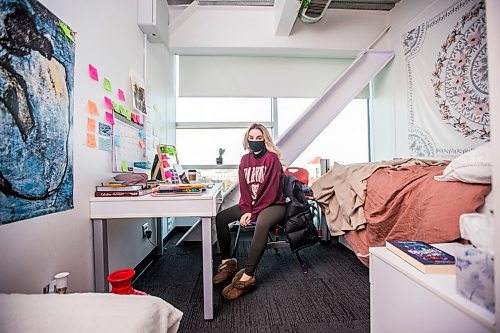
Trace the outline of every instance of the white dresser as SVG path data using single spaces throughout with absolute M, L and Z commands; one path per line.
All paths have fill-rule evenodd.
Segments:
M 446 275 L 424 274 L 384 247 L 370 248 L 370 299 L 371 321 L 371 333 L 389 333 L 393 332 L 418 333 L 431 333 L 435 332 L 444 333 L 488 333 L 494 331 L 494 314 L 460 296 L 456 291 L 456 275 Z M 449 253 L 454 255 L 454 244 L 432 244 Z

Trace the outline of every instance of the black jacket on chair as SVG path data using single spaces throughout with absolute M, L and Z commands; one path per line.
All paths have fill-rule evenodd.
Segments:
M 294 252 L 314 244 L 318 242 L 318 233 L 313 221 L 313 215 L 312 208 L 302 190 L 303 184 L 294 177 L 290 175 L 285 175 L 284 186 L 284 191 L 286 199 L 285 232 L 290 245 L 291 250 Z

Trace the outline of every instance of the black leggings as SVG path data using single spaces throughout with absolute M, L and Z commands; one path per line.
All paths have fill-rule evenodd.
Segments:
M 255 270 L 265 250 L 267 243 L 269 231 L 280 222 L 283 222 L 285 214 L 285 205 L 273 205 L 262 210 L 258 215 L 252 240 L 250 247 L 246 265 L 245 266 L 245 273 L 250 276 L 255 275 Z M 228 224 L 235 221 L 239 221 L 241 215 L 240 206 L 237 204 L 219 212 L 216 217 L 216 224 L 217 236 L 222 257 L 222 259 L 230 259 L 231 237 Z

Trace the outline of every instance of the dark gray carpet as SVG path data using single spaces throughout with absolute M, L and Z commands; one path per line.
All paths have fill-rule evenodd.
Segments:
M 222 288 L 230 282 L 214 287 L 214 321 L 203 321 L 202 265 L 201 242 L 186 242 L 179 246 L 174 246 L 181 235 L 175 235 L 166 246 L 165 255 L 152 263 L 134 284 L 134 288 L 164 299 L 184 313 L 179 332 L 329 332 L 369 332 L 369 288 L 368 269 L 360 263 L 353 253 L 341 245 L 331 243 L 315 245 L 301 251 L 302 257 L 309 267 L 309 274 L 303 274 L 295 257 L 288 249 L 281 249 L 281 255 L 276 255 L 273 250 L 267 250 L 263 257 L 256 273 L 257 283 L 253 291 L 239 299 L 231 302 L 225 300 L 221 294 Z M 242 236 L 238 251 L 239 266 L 243 265 L 250 242 L 250 233 Z M 214 272 L 221 259 L 217 255 L 214 261 Z

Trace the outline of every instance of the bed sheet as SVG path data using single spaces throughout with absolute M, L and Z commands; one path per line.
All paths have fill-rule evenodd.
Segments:
M 141 332 L 160 333 L 177 333 L 182 316 L 182 312 L 160 298 L 152 296 L 124 295 L 97 293 L 76 293 L 63 295 L 55 294 L 0 294 L 0 332 L 6 333 L 21 332 L 42 332 L 59 333 L 76 332 L 137 333 Z

